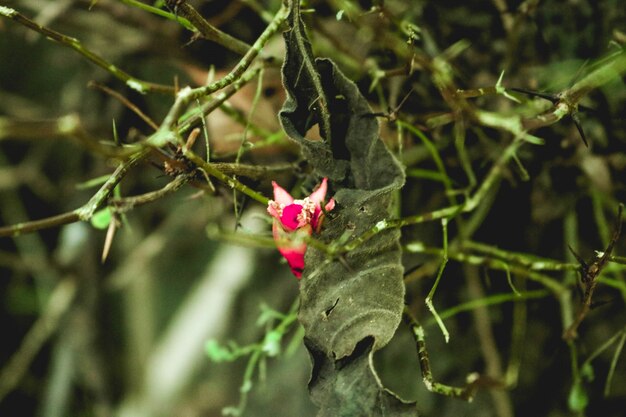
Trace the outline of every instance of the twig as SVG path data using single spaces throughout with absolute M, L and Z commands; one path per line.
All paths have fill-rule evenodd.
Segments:
M 81 220 L 85 221 L 90 220 L 96 210 L 98 210 L 114 189 L 124 177 L 129 170 L 143 160 L 151 151 L 151 149 L 145 149 L 118 166 L 114 172 L 93 197 L 82 207 L 76 210 Z
M 554 124 L 567 116 L 571 117 L 584 143 L 588 147 L 588 142 L 578 116 L 578 110 L 591 111 L 593 110 L 579 103 L 589 92 L 608 83 L 613 80 L 617 79 L 626 72 L 626 49 L 622 49 L 598 64 L 598 68 L 588 74 L 569 88 L 557 94 L 549 94 L 531 91 L 519 88 L 505 88 L 500 85 L 502 75 L 495 86 L 468 90 L 456 90 L 455 95 L 461 98 L 477 97 L 489 94 L 502 94 L 511 99 L 515 99 L 505 91 L 509 90 L 542 98 L 552 102 L 553 106 L 549 111 L 534 117 L 520 120 L 516 122 L 511 118 L 506 118 L 507 124 L 515 130 L 514 135 L 522 131 L 534 130 Z M 498 118 L 502 123 L 505 119 L 499 116 L 496 118 L 485 112 L 477 111 L 475 115 L 480 123 L 490 126 L 489 122 Z M 505 130 L 512 131 L 509 127 Z
M 188 104 L 195 100 L 209 95 L 236 82 L 244 73 L 258 55 L 267 42 L 278 30 L 286 18 L 287 14 L 287 8 L 283 5 L 272 21 L 247 52 L 244 56 L 230 72 L 221 79 L 206 86 L 195 88 L 193 89 L 189 87 L 183 88 L 178 94 L 175 102 L 162 123 L 158 132 L 149 139 L 150 144 L 157 147 L 161 147 L 167 143 L 173 143 L 176 141 L 171 129 L 174 127 L 180 115 Z
M 502 21 L 503 26 L 508 35 L 510 33 L 513 27 L 513 21 L 514 23 L 513 17 L 510 12 L 507 5 L 506 1 L 502 0 L 492 0 L 492 2 L 499 13 Z
M 501 176 L 504 167 L 515 154 L 520 146 L 524 143 L 523 137 L 518 137 L 503 151 L 498 161 L 494 164 L 479 188 L 475 193 L 462 204 L 454 205 L 428 213 L 412 216 L 400 219 L 384 220 L 380 221 L 372 228 L 345 245 L 334 249 L 335 254 L 342 254 L 353 250 L 382 231 L 387 229 L 404 227 L 410 225 L 446 218 L 450 219 L 461 213 L 473 211 L 478 205 L 486 194 Z
M 277 173 L 294 171 L 295 167 L 294 164 L 289 163 L 272 165 L 261 165 L 263 166 L 244 164 L 226 163 L 214 162 L 210 164 L 226 175 L 232 175 L 241 176 L 253 179 L 270 178 L 270 177 L 274 178 Z
M 249 50 L 251 46 L 244 42 L 214 27 L 185 0 L 166 0 L 166 3 L 169 8 L 175 11 L 176 15 L 179 15 L 189 20 L 193 26 L 197 29 L 200 35 L 208 40 L 214 41 L 228 49 L 241 55 L 245 55 Z
M 517 264 L 530 270 L 543 271 L 569 271 L 578 269 L 580 265 L 573 263 L 563 263 L 552 259 L 540 257 L 526 253 L 513 252 L 505 250 L 489 245 L 473 241 L 465 241 L 463 244 L 464 247 L 487 255 L 487 259 L 494 257 L 504 261 L 507 264 Z
M 14 224 L 10 226 L 0 227 L 0 237 L 12 236 L 13 237 L 43 229 L 59 226 L 76 222 L 80 220 L 79 214 L 73 211 L 37 220 Z
M 95 64 L 109 72 L 114 76 L 124 82 L 129 87 L 143 94 L 150 92 L 166 93 L 170 94 L 174 92 L 174 88 L 170 86 L 154 83 L 138 79 L 129 74 L 110 63 L 100 56 L 88 49 L 77 39 L 45 27 L 31 20 L 16 10 L 4 6 L 0 6 L 0 15 L 13 20 L 43 35 L 47 38 L 57 42 L 76 51 Z
M 175 192 L 192 179 L 193 175 L 192 173 L 190 174 L 184 174 L 180 175 L 160 189 L 139 195 L 126 197 L 116 198 L 109 200 L 109 204 L 114 208 L 115 212 L 122 213 L 129 211 L 135 207 L 153 202 Z
M 236 91 L 246 82 L 258 74 L 257 70 L 250 72 L 249 77 L 243 77 L 245 71 L 257 56 L 269 38 L 277 32 L 287 15 L 287 8 L 283 5 L 266 29 L 229 74 L 220 80 L 207 86 L 194 89 L 188 88 L 184 89 L 178 94 L 177 99 L 158 131 L 146 141 L 148 146 L 138 151 L 136 147 L 125 152 L 135 152 L 128 160 L 120 164 L 116 170 L 94 196 L 83 206 L 73 211 L 43 219 L 0 227 L 0 236 L 16 236 L 20 234 L 79 221 L 88 221 L 107 199 L 114 188 L 131 168 L 140 162 L 150 153 L 153 146 L 160 147 L 173 142 L 171 129 L 185 106 L 192 101 L 226 87 L 230 86 L 229 90 L 223 93 L 213 102 L 213 106 L 217 106 Z M 17 21 L 65 45 L 73 48 L 93 61 L 111 71 L 129 83 L 140 81 L 119 70 L 83 47 L 77 40 L 40 26 L 26 18 L 15 10 L 0 5 L 0 14 Z M 269 201 L 266 197 L 219 170 L 216 166 L 208 163 L 188 149 L 185 149 L 185 156 L 208 175 L 212 176 L 265 205 Z M 191 124 L 187 124 L 185 128 L 191 128 Z M 63 128 L 64 132 L 67 133 L 67 128 Z
M 138 107 L 124 96 L 118 92 L 104 85 L 98 83 L 94 81 L 88 83 L 89 87 L 97 89 L 111 96 L 119 101 L 128 108 L 132 111 L 154 130 L 158 130 L 158 125 L 147 115 Z
M 609 261 L 615 244 L 619 238 L 621 233 L 622 221 L 622 215 L 624 204 L 619 204 L 617 220 L 613 235 L 606 249 L 602 254 L 593 258 L 590 263 L 585 262 L 570 246 L 570 250 L 580 264 L 581 281 L 584 291 L 583 299 L 581 307 L 575 319 L 563 334 L 563 339 L 567 341 L 573 340 L 577 335 L 577 329 L 591 309 L 593 295 L 597 285 L 600 274 Z
M 472 311 L 474 330 L 476 332 L 478 344 L 484 364 L 484 373 L 490 377 L 502 382 L 504 388 L 504 377 L 502 369 L 502 356 L 497 344 L 492 317 L 487 307 L 483 305 L 478 307 Z M 485 293 L 479 277 L 478 268 L 470 265 L 463 265 L 463 269 L 465 278 L 467 295 L 470 299 L 480 299 L 485 297 Z M 492 391 L 488 392 L 492 398 L 492 402 L 494 410 L 494 414 L 500 417 L 513 417 L 512 405 L 510 396 L 505 391 Z
M 443 238 L 443 249 L 441 253 L 441 262 L 434 283 L 425 299 L 425 304 L 435 319 L 444 337 L 446 343 L 448 343 L 450 338 L 449 332 L 446 327 L 443 321 L 437 312 L 432 301 L 446 266 L 449 259 L 448 252 L 448 237 L 447 226 L 448 220 L 444 217 L 442 220 L 441 218 Z
M 177 22 L 189 31 L 194 32 L 197 30 L 186 18 L 174 15 L 174 14 L 158 8 L 149 5 L 136 0 L 119 0 L 121 2 L 156 15 Z
M 526 300 L 545 298 L 551 295 L 550 291 L 543 289 L 538 290 L 526 291 L 518 294 L 512 293 L 500 293 L 494 294 L 481 298 L 458 304 L 443 311 L 440 314 L 441 319 L 447 319 L 455 316 L 463 312 L 475 310 L 476 308 L 501 304 L 509 302 L 520 302 Z M 424 326 L 431 326 L 436 324 L 435 319 L 431 317 L 431 319 L 426 320 Z
M 271 13 L 270 13 L 264 9 L 262 5 L 256 0 L 240 0 L 241 3 L 246 5 L 253 10 L 267 23 L 271 22 L 272 17 Z
M 118 159 L 125 159 L 129 157 L 140 149 L 138 145 L 131 145 L 122 147 L 112 146 L 113 144 L 107 144 L 95 139 L 88 134 L 82 126 L 78 114 L 69 114 L 56 119 L 44 120 L 17 120 L 8 118 L 0 117 L 0 140 L 11 139 L 35 139 L 39 141 L 47 139 L 51 139 L 60 137 L 73 139 L 90 151 L 97 154 Z
M 415 339 L 418 357 L 424 383 L 428 391 L 455 398 L 471 401 L 479 386 L 484 384 L 484 378 L 475 373 L 468 375 L 468 384 L 464 387 L 455 387 L 443 384 L 435 381 L 431 370 L 429 357 L 426 347 L 424 330 L 415 317 L 405 308 L 403 315 L 404 321 L 410 328 Z
M 257 67 L 246 72 L 239 78 L 231 84 L 226 87 L 218 94 L 208 102 L 202 104 L 197 112 L 193 112 L 189 118 L 179 121 L 178 132 L 182 135 L 201 124 L 204 117 L 221 106 L 229 98 L 241 89 L 246 84 L 256 78 L 261 71 L 261 67 Z
M 570 112 L 574 111 L 580 100 L 592 90 L 602 86 L 613 80 L 618 79 L 626 72 L 626 49 L 623 48 L 621 51 L 611 56 L 604 62 L 599 63 L 599 67 L 574 84 L 574 85 L 560 94 L 561 103 L 565 104 L 571 109 Z
M 129 170 L 140 162 L 150 153 L 151 149 L 147 148 L 136 154 L 128 160 L 120 164 L 98 191 L 85 205 L 73 211 L 39 220 L 25 222 L 3 227 L 0 227 L 0 237 L 14 236 L 56 226 L 72 223 L 79 221 L 89 221 L 93 215 L 103 204 L 117 184 L 121 181 Z
M 556 261 L 526 262 L 520 262 L 516 265 L 514 260 L 500 259 L 488 256 L 480 256 L 457 251 L 448 251 L 448 259 L 471 265 L 482 266 L 496 270 L 508 270 L 512 273 L 528 277 L 528 278 L 541 284 L 550 290 L 553 294 L 557 295 L 566 291 L 566 287 L 554 279 L 539 272 L 546 271 L 551 271 L 572 270 L 577 268 L 576 264 L 560 263 Z M 430 248 L 418 243 L 410 243 L 404 248 L 411 253 L 420 253 L 431 254 L 437 256 L 442 256 L 443 249 L 437 248 Z
M 230 188 L 239 191 L 264 205 L 268 205 L 269 199 L 251 188 L 242 183 L 235 178 L 228 175 L 221 171 L 212 163 L 208 163 L 202 158 L 189 149 L 183 149 L 184 155 L 187 158 L 208 175 L 216 178 Z
M 108 153 L 118 157 L 126 155 L 130 152 L 136 152 L 128 161 L 122 163 L 92 199 L 82 207 L 76 210 L 43 219 L 20 223 L 0 228 L 0 237 L 13 236 L 71 223 L 82 220 L 88 221 L 109 196 L 112 190 L 121 180 L 127 171 L 146 157 L 151 148 L 145 148 L 137 153 L 136 147 L 129 149 L 124 148 L 120 149 L 107 147 Z M 223 182 L 232 188 L 235 188 L 265 205 L 268 199 L 231 177 L 230 175 L 238 175 L 253 178 L 261 178 L 273 172 L 288 170 L 294 168 L 288 164 L 279 165 L 274 167 L 261 167 L 242 164 L 216 163 L 209 164 L 189 150 L 186 156 L 197 166 L 208 174 Z M 244 85 L 258 74 L 259 68 L 246 73 L 244 77 L 239 78 L 213 100 L 202 107 L 201 114 L 197 114 L 185 122 L 181 129 L 181 133 L 191 129 L 194 124 L 199 123 L 204 114 L 209 113 L 230 97 Z M 81 142 L 95 146 L 93 141 L 88 141 L 80 131 L 78 122 L 74 114 L 55 121 L 46 121 L 33 127 L 38 136 L 43 134 L 66 134 L 81 138 Z M 4 129 L 0 129 L 0 139 Z M 6 123 L 0 127 L 6 127 Z
M 608 339 L 585 359 L 585 361 L 581 364 L 580 368 L 585 369 L 589 366 L 591 366 L 591 362 L 597 357 L 608 349 L 611 345 L 616 344 L 616 348 L 606 381 L 604 395 L 608 397 L 610 385 L 615 367 L 615 363 L 620 354 L 626 339 L 626 326 L 625 326 Z

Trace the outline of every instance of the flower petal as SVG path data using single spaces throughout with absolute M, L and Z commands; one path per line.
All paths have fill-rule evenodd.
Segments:
M 301 278 L 304 268 L 304 258 L 306 250 L 306 245 L 304 251 L 292 250 L 291 249 L 285 250 L 279 250 L 280 252 L 287 261 L 293 274 L 299 279 Z
M 309 199 L 313 202 L 314 202 L 318 208 L 325 199 L 327 191 L 327 178 L 323 178 L 323 179 L 319 187 L 314 192 L 310 194 Z
M 295 234 L 285 230 L 279 221 L 274 220 L 272 229 L 275 242 L 278 249 L 281 254 L 287 261 L 293 274 L 300 280 L 304 267 L 304 258 L 307 248 L 307 244 L 303 241 L 299 242 L 299 243 L 292 240 Z M 305 233 L 311 234 L 311 229 L 309 225 L 301 230 Z
M 287 205 L 292 204 L 294 200 L 290 193 L 281 187 L 274 181 L 272 181 L 273 190 L 274 196 L 274 201 L 280 204 Z
M 334 199 L 335 198 L 331 198 L 328 203 L 327 203 L 325 207 L 325 211 L 330 211 L 334 209 L 336 203 Z
M 273 217 L 280 220 L 281 212 L 280 204 L 275 201 L 271 200 L 269 200 L 267 210 L 269 214 Z
M 301 278 L 304 268 L 304 256 L 307 250 L 306 235 L 311 236 L 314 231 L 319 232 L 324 216 L 324 212 L 332 210 L 335 206 L 335 201 L 332 197 L 325 205 L 323 210 L 321 205 L 325 200 L 328 188 L 327 178 L 324 178 L 318 188 L 307 197 L 301 200 L 295 200 L 286 190 L 279 186 L 276 182 L 272 181 L 274 195 L 274 199 L 268 202 L 267 212 L 274 218 L 272 230 L 275 242 L 279 251 L 287 261 L 295 277 Z
M 320 207 L 316 207 L 311 219 L 310 223 L 316 233 L 319 233 L 321 228 L 321 224 L 323 220 L 324 216 L 324 212 L 322 211 Z M 332 199 L 326 204 L 324 208 L 326 212 L 331 211 L 335 206 L 335 202 L 334 198 L 330 198 Z
M 280 223 L 288 229 L 292 231 L 304 225 L 301 222 L 298 217 L 302 211 L 303 206 L 299 204 L 291 204 L 283 208 L 282 216 L 280 216 Z

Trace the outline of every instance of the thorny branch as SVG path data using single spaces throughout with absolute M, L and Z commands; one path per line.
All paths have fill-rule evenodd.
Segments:
M 207 86 L 194 89 L 186 88 L 179 93 L 176 101 L 158 130 L 143 145 L 135 145 L 121 152 L 131 157 L 126 161 L 122 162 L 98 192 L 83 206 L 73 211 L 43 219 L 8 226 L 0 227 L 0 237 L 18 235 L 74 222 L 90 220 L 96 210 L 102 207 L 109 197 L 111 192 L 131 168 L 146 158 L 154 148 L 161 148 L 169 144 L 176 144 L 175 135 L 171 130 L 176 124 L 184 108 L 194 100 L 207 96 L 219 90 L 224 89 L 217 97 L 203 106 L 197 115 L 184 123 L 178 134 L 182 133 L 198 124 L 202 117 L 216 108 L 236 92 L 246 83 L 258 75 L 259 69 L 246 72 L 265 44 L 279 29 L 286 16 L 287 9 L 284 5 L 276 14 L 265 30 L 230 73 L 223 78 Z M 0 14 L 16 21 L 59 42 L 76 50 L 91 61 L 111 72 L 130 86 L 142 92 L 152 91 L 173 92 L 173 88 L 160 86 L 138 80 L 119 69 L 85 48 L 78 40 L 51 30 L 37 24 L 11 8 L 0 6 Z M 272 172 L 274 168 L 263 170 L 242 167 L 243 174 L 228 165 L 217 165 L 206 162 L 191 150 L 185 148 L 185 158 L 193 163 L 192 172 L 197 168 L 258 201 L 267 205 L 267 198 L 243 184 L 227 172 L 236 172 L 240 175 L 247 173 L 257 177 L 265 172 Z M 85 134 L 78 127 L 77 120 L 72 119 L 72 128 L 58 126 L 59 134 L 73 136 L 80 136 L 81 142 Z M 166 190 L 179 187 L 178 180 Z M 91 140 L 84 140 L 91 147 Z M 285 166 L 275 168 L 282 171 Z
M 58 32 L 38 24 L 17 11 L 8 7 L 0 6 L 0 15 L 4 16 L 17 22 L 28 28 L 40 33 L 47 38 L 73 49 L 93 63 L 109 72 L 114 76 L 124 82 L 131 88 L 141 93 L 154 92 L 171 94 L 174 93 L 174 87 L 163 85 L 141 80 L 127 73 L 116 66 L 110 63 L 100 56 L 87 48 L 77 39 Z
M 515 158 L 518 150 L 526 142 L 537 144 L 542 143 L 541 139 L 533 136 L 528 132 L 556 123 L 564 117 L 577 112 L 579 102 L 591 89 L 599 87 L 614 79 L 616 74 L 622 74 L 626 72 L 626 50 L 623 50 L 611 57 L 609 62 L 606 66 L 602 66 L 589 74 L 573 86 L 557 95 L 558 99 L 553 109 L 547 113 L 530 119 L 523 119 L 517 116 L 503 116 L 492 112 L 482 111 L 475 111 L 474 116 L 477 122 L 485 126 L 504 130 L 514 135 L 515 139 L 507 146 L 480 186 L 465 202 L 428 213 L 405 218 L 380 222 L 374 228 L 355 238 L 347 244 L 340 247 L 330 248 L 330 253 L 334 255 L 341 254 L 353 250 L 383 230 L 445 218 L 449 219 L 461 213 L 473 211 L 479 204 L 487 193 L 498 181 L 504 168 L 511 160 Z M 455 98 L 472 96 L 461 90 L 455 90 L 452 94 Z M 485 94 L 486 90 L 480 89 L 480 95 Z M 498 93 L 500 89 L 496 88 L 492 91 Z
M 45 228 L 54 227 L 79 221 L 87 221 L 91 219 L 93 215 L 106 201 L 113 190 L 125 176 L 129 170 L 143 160 L 151 150 L 146 148 L 118 166 L 114 172 L 101 187 L 95 195 L 84 205 L 73 211 L 44 219 L 27 222 L 8 226 L 0 227 L 0 237 L 11 236 L 17 236 L 21 234 L 28 233 Z
M 287 14 L 287 8 L 283 6 L 276 14 L 274 18 L 244 56 L 227 75 L 221 79 L 206 86 L 200 87 L 193 89 L 189 87 L 182 89 L 178 94 L 175 102 L 166 116 L 161 125 L 159 131 L 148 140 L 148 144 L 153 146 L 160 147 L 168 143 L 176 143 L 176 137 L 172 132 L 181 114 L 188 105 L 195 100 L 207 96 L 232 84 L 242 77 L 253 61 L 259 54 L 266 43 L 279 29 L 286 18 Z
M 109 203 L 114 209 L 115 213 L 123 213 L 129 211 L 138 206 L 150 203 L 158 200 L 168 195 L 173 193 L 179 189 L 193 177 L 193 173 L 189 174 L 182 174 L 175 177 L 173 181 L 170 182 L 161 189 L 142 194 L 140 195 L 116 198 L 110 199 Z
M 503 388 L 505 384 L 491 378 L 474 373 L 467 376 L 467 384 L 463 387 L 457 387 L 446 385 L 436 381 L 433 376 L 428 353 L 426 347 L 424 329 L 414 316 L 405 308 L 403 315 L 404 321 L 410 328 L 415 338 L 417 353 L 422 373 L 423 381 L 428 391 L 455 398 L 461 399 L 470 402 L 472 401 L 476 392 L 480 386 L 495 387 Z
M 215 42 L 241 55 L 245 55 L 252 47 L 248 44 L 214 27 L 191 5 L 185 0 L 166 0 L 167 6 L 177 14 L 187 19 L 198 31 L 199 35 L 207 39 Z
M 582 304 L 578 313 L 575 319 L 569 327 L 564 332 L 563 337 L 566 341 L 570 341 L 576 338 L 578 328 L 592 307 L 592 298 L 598 282 L 600 274 L 609 261 L 615 244 L 620 237 L 622 225 L 622 215 L 624 204 L 619 204 L 618 213 L 613 235 L 607 247 L 603 253 L 596 255 L 589 263 L 585 262 L 570 246 L 570 250 L 580 264 L 581 283 L 583 287 L 583 295 Z

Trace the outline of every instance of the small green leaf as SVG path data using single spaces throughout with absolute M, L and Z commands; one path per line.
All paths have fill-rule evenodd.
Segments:
M 583 366 L 581 367 L 580 372 L 583 379 L 590 382 L 594 380 L 595 376 L 595 373 L 593 367 L 590 362 L 585 362 Z
M 224 407 L 222 410 L 222 415 L 225 416 L 234 416 L 236 417 L 241 415 L 241 412 L 238 407 L 228 406 L 230 407 Z
M 262 349 L 268 356 L 273 357 L 277 356 L 281 352 L 281 347 L 282 333 L 277 331 L 272 331 L 267 333 L 265 337 L 263 342 Z
M 284 318 L 283 314 L 275 310 L 263 303 L 260 306 L 261 313 L 257 319 L 256 323 L 259 327 L 269 323 L 273 320 L 280 320 Z
M 110 176 L 111 175 L 102 175 L 104 176 L 97 177 L 86 181 L 81 183 L 76 184 L 76 189 L 82 190 L 91 188 L 102 185 L 103 184 L 107 181 Z
M 529 134 L 525 134 L 523 137 L 523 139 L 529 143 L 536 145 L 543 145 L 545 144 L 545 140 L 536 136 Z
M 502 95 L 508 99 L 517 103 L 521 103 L 521 101 L 507 92 L 506 88 L 502 86 L 502 82 L 504 74 L 505 71 L 503 70 L 500 75 L 498 80 L 495 86 L 496 93 Z
M 252 382 L 250 380 L 246 380 L 242 385 L 240 388 L 240 392 L 243 393 L 245 393 L 250 392 L 253 386 Z
M 205 351 L 210 360 L 217 362 L 229 362 L 235 360 L 237 356 L 232 353 L 228 348 L 221 346 L 216 340 L 212 339 L 206 342 L 205 347 Z
M 106 208 L 100 210 L 94 213 L 91 219 L 91 223 L 94 228 L 102 230 L 107 229 L 112 219 L 112 215 L 110 210 L 107 206 Z
M 571 411 L 582 411 L 588 406 L 589 399 L 580 381 L 576 381 L 572 387 L 569 394 L 568 401 L 568 405 Z

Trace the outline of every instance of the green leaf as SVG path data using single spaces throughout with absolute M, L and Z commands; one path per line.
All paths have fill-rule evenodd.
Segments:
M 281 343 L 283 334 L 278 331 L 269 331 L 265 336 L 263 342 L 262 349 L 268 356 L 273 357 L 277 356 L 281 350 Z
M 206 342 L 205 347 L 205 351 L 210 360 L 217 362 L 228 362 L 233 361 L 237 359 L 238 355 L 234 354 L 227 348 L 222 346 L 215 340 L 211 339 Z
M 595 378 L 595 374 L 594 369 L 590 362 L 585 362 L 581 368 L 580 371 L 581 376 L 585 381 L 592 382 Z
M 568 405 L 570 410 L 575 411 L 582 411 L 588 406 L 589 399 L 580 381 L 575 382 L 570 391 L 568 399 Z
M 263 303 L 260 306 L 261 313 L 257 319 L 256 323 L 259 327 L 267 324 L 273 320 L 285 318 L 283 314 L 275 310 Z
M 93 227 L 100 230 L 107 229 L 112 219 L 112 215 L 110 209 L 107 207 L 95 212 L 90 221 Z

